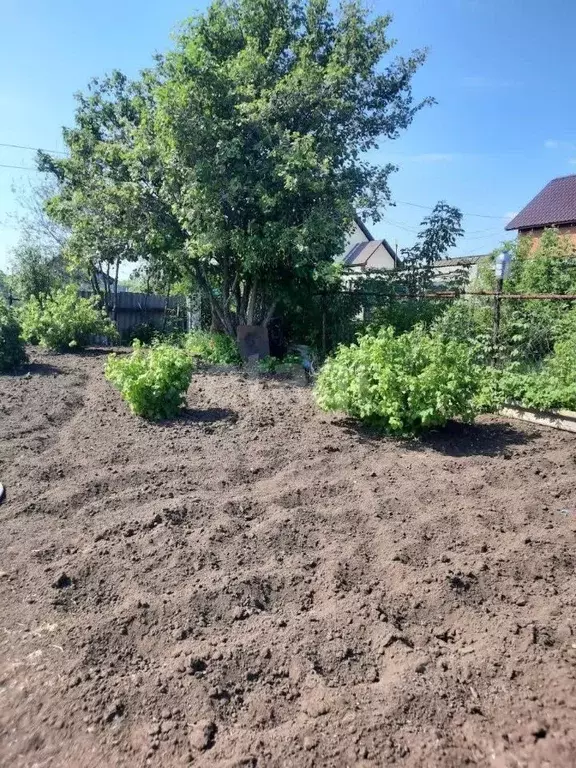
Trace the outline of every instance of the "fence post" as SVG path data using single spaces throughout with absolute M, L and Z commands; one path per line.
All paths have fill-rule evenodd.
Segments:
M 326 356 L 326 351 L 327 347 L 326 340 L 326 296 L 324 292 L 322 295 L 322 354 L 323 360 Z
M 494 363 L 497 359 L 497 348 L 499 337 L 501 310 L 501 296 L 503 288 L 504 277 L 498 277 L 496 283 L 496 292 L 494 298 L 494 310 L 493 333 L 493 351 Z
M 496 365 L 498 355 L 497 348 L 500 332 L 501 306 L 501 295 L 503 291 L 503 287 L 504 279 L 508 272 L 511 256 L 509 252 L 505 250 L 497 256 L 494 266 L 496 281 L 496 290 L 494 298 L 494 314 L 493 337 L 493 361 Z

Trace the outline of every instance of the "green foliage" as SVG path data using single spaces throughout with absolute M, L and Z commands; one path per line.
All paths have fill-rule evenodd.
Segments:
M 121 357 L 116 354 L 109 355 L 105 369 L 105 376 L 120 392 L 134 414 L 150 419 L 172 418 L 176 416 L 183 402 L 192 377 L 193 363 L 188 354 L 183 349 L 160 343 L 147 349 L 135 341 L 133 352 L 128 356 Z
M 524 407 L 540 409 L 576 409 L 576 333 L 574 328 L 555 343 L 553 352 L 538 368 L 530 370 L 515 364 L 510 365 L 503 369 L 488 368 L 483 376 L 482 385 L 477 397 L 478 409 L 489 411 L 497 410 L 507 404 L 517 404 Z
M 37 343 L 41 346 L 59 351 L 80 350 L 90 342 L 90 336 L 103 336 L 109 339 L 117 339 L 116 329 L 103 310 L 98 308 L 96 298 L 81 298 L 75 287 L 70 285 L 55 292 L 52 296 L 44 297 L 43 302 L 32 296 L 19 312 L 23 338 L 32 343 Z
M 130 328 L 123 336 L 122 342 L 132 345 L 134 341 L 138 341 L 144 345 L 149 345 L 160 335 L 157 327 L 151 323 L 140 323 Z
M 356 210 L 375 219 L 389 198 L 388 178 L 394 165 L 375 166 L 366 158 L 382 139 L 396 139 L 428 101 L 414 102 L 410 82 L 426 57 L 422 50 L 397 59 L 389 55 L 395 43 L 389 32 L 390 16 L 370 16 L 357 0 L 344 0 L 335 14 L 325 0 L 214 0 L 204 12 L 185 22 L 173 48 L 133 84 L 118 72 L 101 82 L 94 81 L 79 99 L 75 127 L 64 132 L 69 158 L 40 157 L 41 169 L 53 172 L 62 188 L 49 204 L 50 215 L 71 229 L 67 252 L 90 267 L 141 258 L 148 262 L 147 274 L 164 284 L 183 278 L 196 280 L 221 327 L 233 337 L 239 324 L 268 324 L 284 295 L 307 289 L 315 279 L 318 264 L 328 264 L 341 251 Z
M 449 303 L 443 314 L 438 317 L 432 325 L 433 331 L 443 337 L 446 341 L 453 340 L 466 345 L 473 349 L 478 363 L 488 363 L 493 352 L 493 307 L 484 299 L 463 298 Z
M 26 361 L 26 354 L 23 342 L 20 337 L 20 326 L 15 314 L 0 297 L 0 372 L 7 372 L 12 370 Z
M 0 271 L 0 297 L 8 297 L 11 291 L 12 287 L 12 278 L 1 270 Z
M 44 297 L 48 296 L 63 285 L 66 280 L 66 273 L 63 261 L 60 255 L 52 252 L 45 253 L 40 245 L 22 241 L 12 252 L 12 266 L 13 276 L 12 287 L 19 300 L 24 301 L 32 297 L 43 303 Z
M 196 330 L 188 333 L 184 339 L 184 347 L 191 356 L 200 360 L 205 363 L 217 365 L 237 365 L 241 363 L 241 358 L 236 341 L 226 334 Z
M 402 250 L 402 262 L 394 277 L 400 292 L 404 291 L 411 295 L 417 295 L 433 287 L 434 264 L 451 248 L 456 244 L 457 238 L 463 235 L 462 222 L 462 214 L 460 210 L 441 200 L 434 208 L 431 214 L 422 221 L 421 228 L 416 243 L 410 248 Z
M 411 330 L 415 326 L 421 323 L 424 327 L 428 327 L 445 311 L 447 306 L 446 302 L 441 300 L 411 299 L 399 300 L 393 297 L 386 304 L 376 307 L 370 314 L 370 327 L 377 329 L 381 327 L 392 326 L 398 334 Z
M 300 355 L 296 354 L 287 354 L 284 358 L 280 358 L 272 356 L 268 356 L 258 361 L 258 368 L 259 372 L 266 374 L 287 373 L 291 372 L 295 366 L 302 367 L 302 360 Z
M 437 334 L 430 334 L 421 326 L 416 326 L 412 331 L 396 336 L 392 327 L 381 329 L 377 335 L 367 335 L 359 338 L 357 343 L 347 347 L 343 346 L 323 366 L 318 377 L 315 392 L 318 405 L 325 410 L 343 411 L 353 417 L 378 426 L 392 434 L 413 434 L 425 429 L 443 425 L 450 419 L 458 416 L 468 420 L 474 417 L 472 401 L 478 386 L 478 369 L 473 360 L 473 354 L 467 346 L 454 341 L 448 341 Z

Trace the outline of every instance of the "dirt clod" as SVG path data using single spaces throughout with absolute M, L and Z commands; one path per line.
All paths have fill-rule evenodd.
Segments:
M 212 720 L 203 720 L 194 725 L 190 730 L 188 740 L 191 747 L 196 750 L 201 751 L 207 750 L 213 746 L 215 737 L 217 732 L 217 726 Z

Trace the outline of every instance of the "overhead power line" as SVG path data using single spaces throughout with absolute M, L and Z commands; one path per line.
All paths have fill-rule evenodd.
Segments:
M 491 219 L 497 219 L 501 221 L 507 217 L 501 216 L 497 216 L 481 214 L 463 212 L 463 216 L 468 216 L 475 217 Z M 434 206 L 427 206 L 410 202 L 397 200 L 395 203 L 427 210 L 434 210 Z
M 68 154 L 62 151 L 50 149 L 46 149 L 24 145 L 13 144 L 0 142 L 0 147 L 4 147 L 32 151 L 41 151 L 65 156 Z M 497 216 L 484 214 L 470 213 L 463 212 L 464 216 L 498 220 L 501 221 L 507 217 L 502 216 Z M 425 210 L 433 210 L 435 206 L 428 206 L 405 201 L 396 200 L 396 204 L 404 205 Z M 32 168 L 28 168 L 21 166 L 16 166 L 0 164 L 0 167 L 17 169 L 22 170 L 37 170 Z M 397 226 L 401 226 L 399 223 Z
M 17 165 L 12 165 L 0 164 L 0 168 L 4 168 L 21 170 L 32 171 L 37 171 L 37 169 L 32 167 L 21 166 Z
M 67 155 L 67 153 L 61 151 L 50 149 L 45 149 L 38 147 L 33 147 L 25 145 L 12 144 L 0 142 L 0 147 L 4 147 L 32 151 L 41 151 L 50 153 L 54 154 Z

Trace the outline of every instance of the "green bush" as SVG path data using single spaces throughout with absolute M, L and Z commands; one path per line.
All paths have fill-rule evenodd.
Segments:
M 481 386 L 476 401 L 479 410 L 492 411 L 497 410 L 507 404 L 516 404 L 527 408 L 544 409 L 576 409 L 576 332 L 558 340 L 554 346 L 554 351 L 537 369 L 528 370 L 514 363 L 502 370 L 490 368 L 484 372 Z
M 428 327 L 444 312 L 447 306 L 446 301 L 442 300 L 418 299 L 400 299 L 390 298 L 386 305 L 376 307 L 370 314 L 370 325 L 374 328 L 392 326 L 398 334 L 408 331 L 418 324 Z
M 474 418 L 473 398 L 478 387 L 479 369 L 473 359 L 473 351 L 465 345 L 426 332 L 422 326 L 417 326 L 411 331 L 396 337 L 391 327 L 381 329 L 377 335 L 367 335 L 359 338 L 356 344 L 340 347 L 334 356 L 328 359 L 319 373 L 315 391 L 317 403 L 325 410 L 342 411 L 353 417 L 378 426 L 392 434 L 415 434 L 424 429 L 445 425 L 447 420 L 458 416 L 466 420 Z
M 132 412 L 149 419 L 172 418 L 176 416 L 184 399 L 192 377 L 193 363 L 188 354 L 182 349 L 170 345 L 158 344 L 146 349 L 135 341 L 132 355 L 120 357 L 114 353 L 109 356 L 105 368 L 105 376 L 120 392 L 122 397 L 129 405 Z
M 133 326 L 124 333 L 122 335 L 122 342 L 128 345 L 132 345 L 134 341 L 138 340 L 141 344 L 148 345 L 161 335 L 155 325 L 151 323 L 140 323 Z
M 98 308 L 96 297 L 82 299 L 74 286 L 69 285 L 50 296 L 44 297 L 42 304 L 36 297 L 31 297 L 20 311 L 23 338 L 32 343 L 37 343 L 41 346 L 58 351 L 84 348 L 90 341 L 90 336 L 103 336 L 109 339 L 117 339 L 116 329 L 104 311 Z
M 0 297 L 0 372 L 7 372 L 12 370 L 27 360 L 23 341 L 20 337 L 20 326 L 14 313 Z
M 238 346 L 235 340 L 228 335 L 220 333 L 213 333 L 205 331 L 197 330 L 188 333 L 185 338 L 184 343 L 184 347 L 191 356 L 200 359 L 202 362 L 217 365 L 237 365 L 241 363 L 241 359 Z
M 480 299 L 463 298 L 454 301 L 432 325 L 432 333 L 438 334 L 447 341 L 453 340 L 473 347 L 477 362 L 488 362 L 491 358 L 493 351 L 493 307 L 487 301 Z
M 286 373 L 290 373 L 295 366 L 302 367 L 302 359 L 300 355 L 291 353 L 284 356 L 284 358 L 280 358 L 272 356 L 268 356 L 258 361 L 258 368 L 259 372 L 265 374 Z

